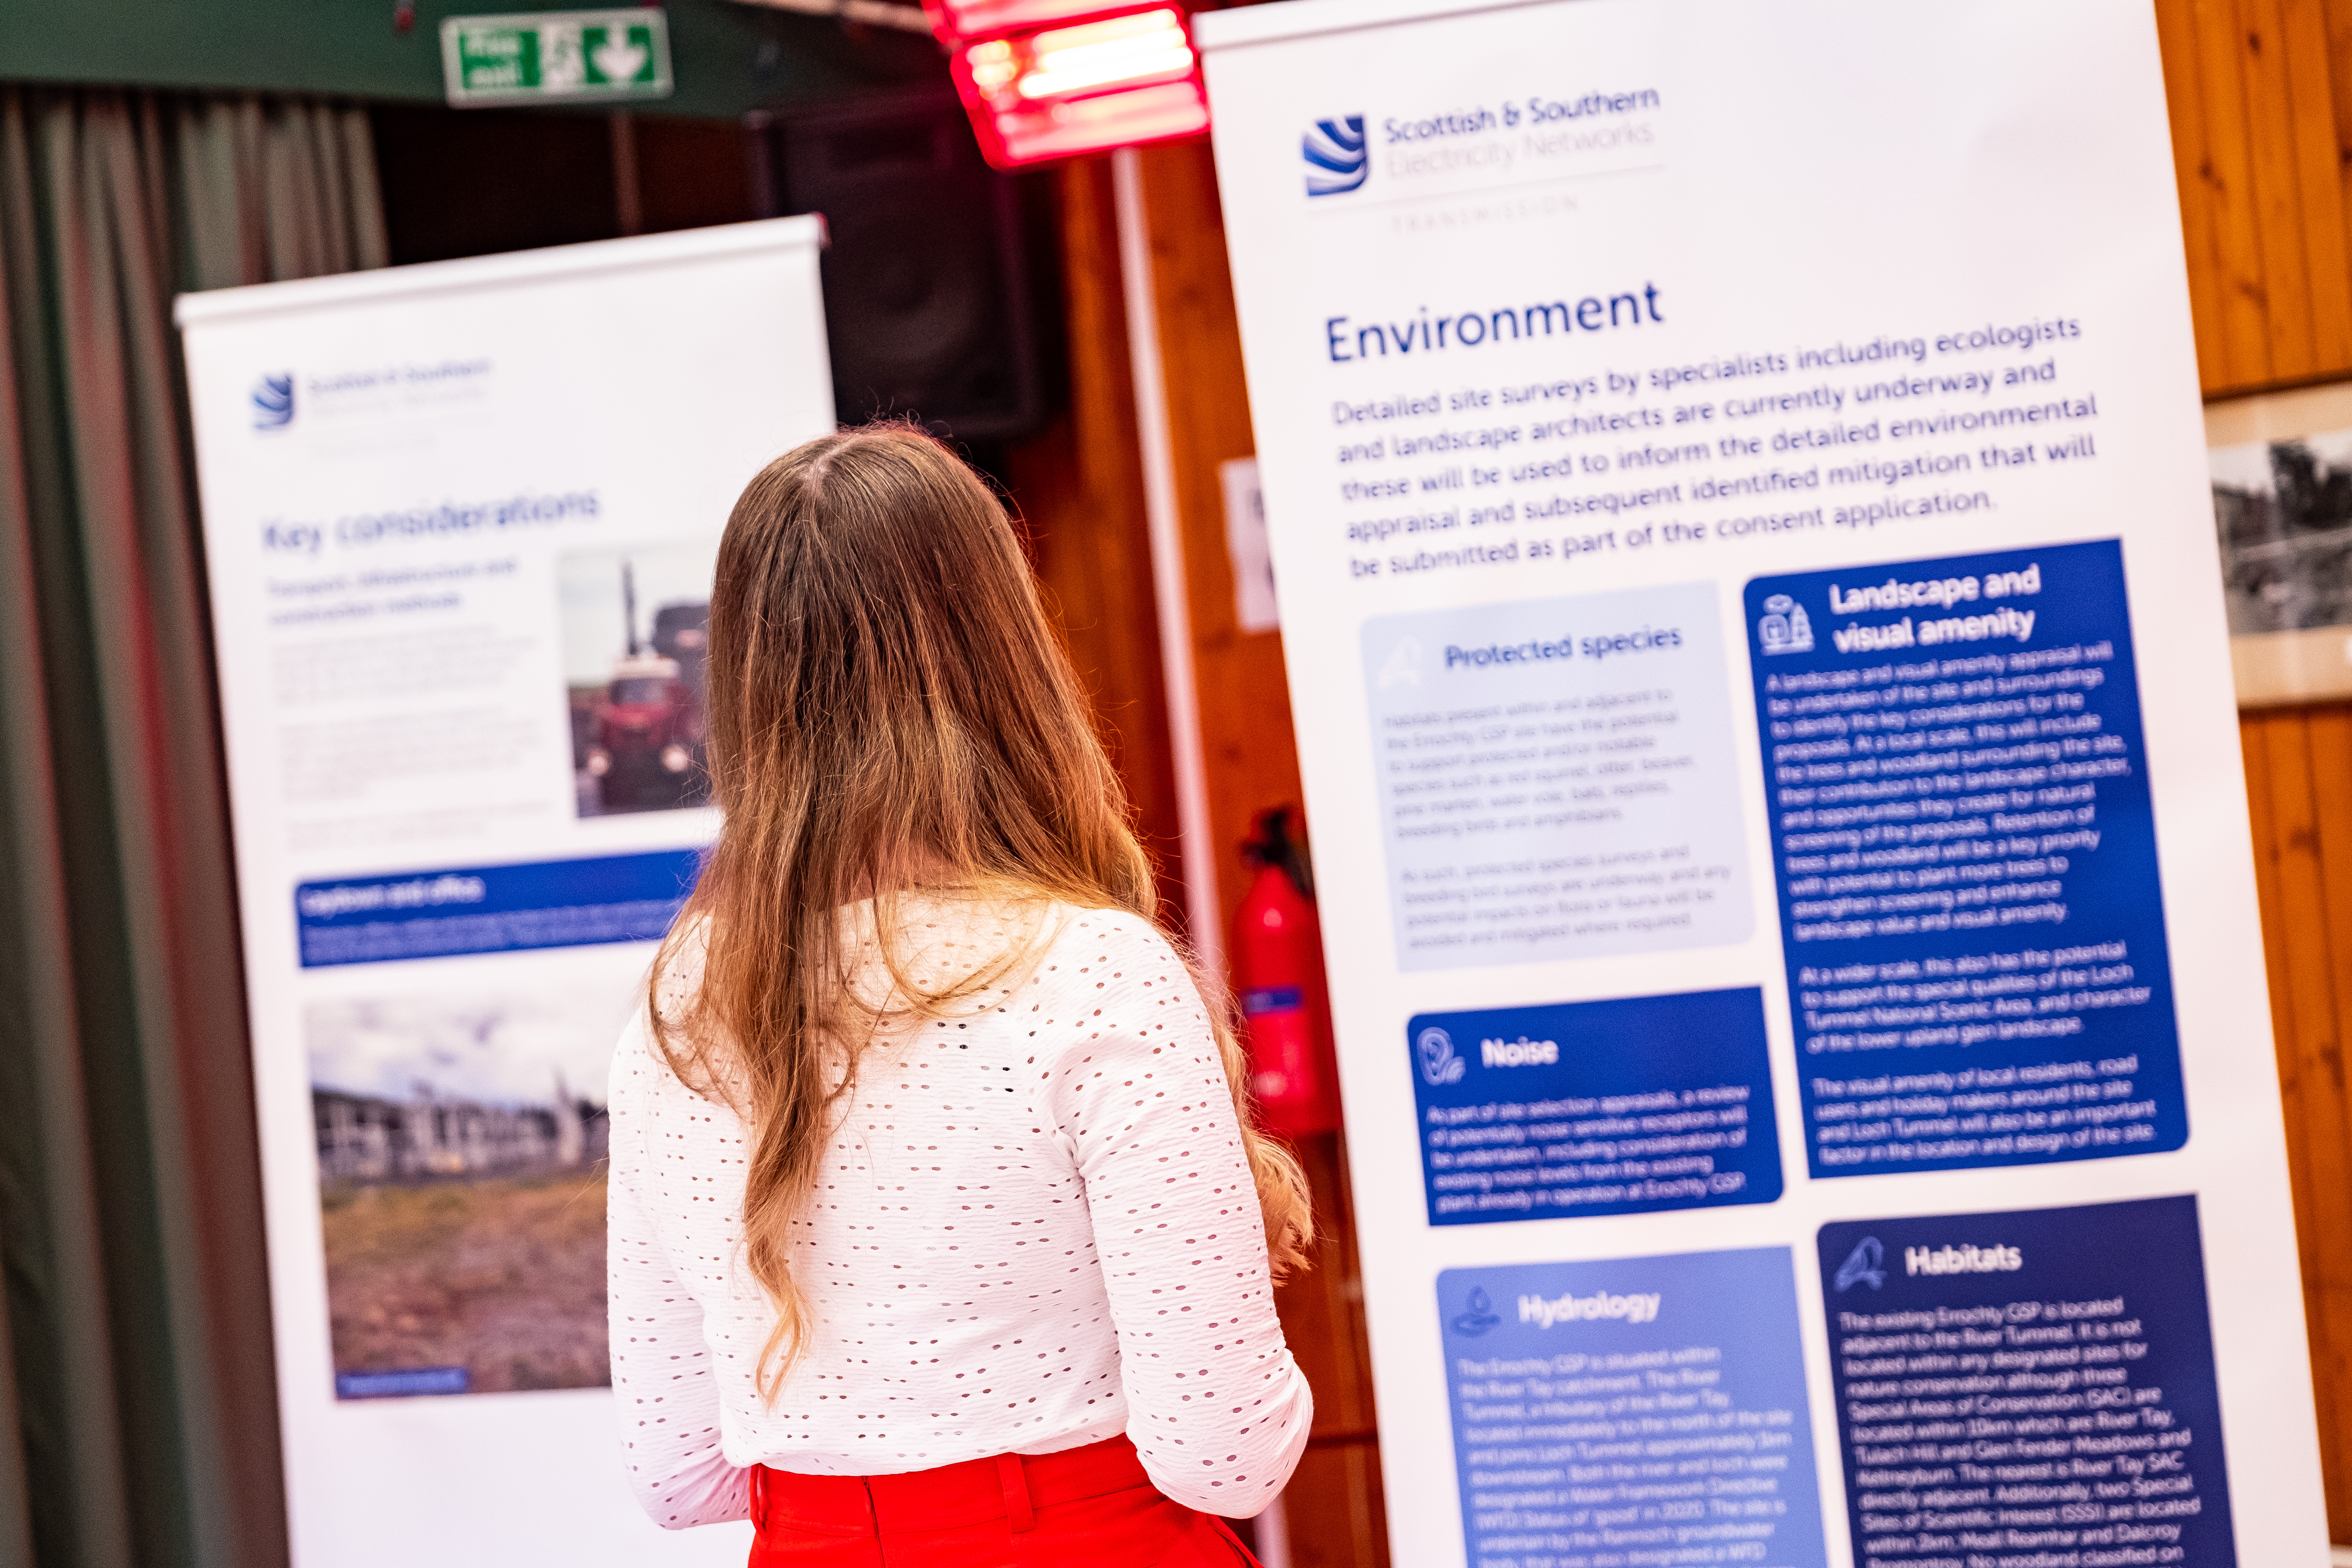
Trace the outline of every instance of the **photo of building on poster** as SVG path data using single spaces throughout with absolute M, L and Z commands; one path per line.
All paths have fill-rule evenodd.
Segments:
M 315 1003 L 306 1014 L 336 1394 L 341 1400 L 609 1385 L 604 1289 L 605 1177 L 609 1127 L 603 1099 L 613 1045 L 635 993 L 634 967 L 614 959 L 611 984 L 560 984 L 467 998 L 435 994 Z
M 706 754 L 705 680 L 709 608 L 718 542 L 714 540 L 570 553 L 560 558 L 557 570 L 563 658 L 568 693 L 577 814 L 583 817 L 708 805 L 710 796 Z

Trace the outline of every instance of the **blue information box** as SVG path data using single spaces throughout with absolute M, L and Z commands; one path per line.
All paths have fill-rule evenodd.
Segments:
M 1772 1247 L 1692 1255 L 1445 1270 L 1437 1287 L 1468 1563 L 1568 1568 L 1756 1563 L 1760 1568 L 1819 1568 L 1825 1557 L 1790 1251 Z
M 2105 542 L 1755 579 L 1745 595 L 1811 1173 L 1817 1177 L 2043 1163 L 2173 1150 L 2189 1137 L 2121 548 Z
M 1927 1563 L 2065 1564 L 2114 1568 L 2174 1563 L 2230 1568 L 2236 1563 L 2196 1201 L 2183 1196 L 2081 1207 L 1878 1220 L 1824 1226 L 1818 1238 L 1855 1563 L 1863 1568 L 1924 1568 Z
M 657 941 L 665 934 L 698 878 L 702 855 L 699 850 L 668 850 L 553 861 L 455 868 L 305 882 L 294 893 L 302 967 L 306 968 L 614 942 Z
M 1418 1106 L 1428 1215 L 1434 1226 L 1774 1202 L 1783 1191 L 1760 991 L 1746 989 L 1420 1016 L 1409 1024 L 1409 1050 Z

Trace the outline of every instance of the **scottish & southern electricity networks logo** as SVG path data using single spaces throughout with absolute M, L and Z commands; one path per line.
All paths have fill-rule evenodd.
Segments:
M 1370 170 L 1364 117 L 1360 114 L 1318 121 L 1303 136 L 1302 155 L 1307 164 L 1306 189 L 1309 197 L 1337 195 L 1353 191 L 1364 184 Z
M 295 416 L 295 391 L 293 372 L 264 373 L 255 383 L 249 395 L 253 429 L 258 431 L 282 430 L 291 425 Z

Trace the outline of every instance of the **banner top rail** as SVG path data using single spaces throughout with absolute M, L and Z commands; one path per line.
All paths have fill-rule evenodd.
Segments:
M 185 293 L 174 300 L 174 321 L 181 329 L 234 319 L 332 307 L 358 301 L 495 288 L 525 280 L 539 282 L 553 277 L 587 276 L 692 260 L 824 246 L 824 219 L 812 214 L 529 250 L 386 268 L 378 270 Z
M 1555 4 L 1560 0 L 1286 0 L 1283 3 L 1199 13 L 1192 19 L 1195 47 L 1202 54 L 1329 33 L 1355 31 L 1402 23 Z

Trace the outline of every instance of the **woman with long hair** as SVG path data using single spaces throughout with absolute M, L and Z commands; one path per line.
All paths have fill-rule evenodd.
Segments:
M 1222 1519 L 1255 1516 L 1276 1496 L 1306 1447 L 1312 1400 L 1278 1326 L 1270 1287 L 1309 1241 L 1309 1207 L 1297 1165 L 1253 1130 L 1226 1008 L 1155 925 L 1153 879 L 1077 681 L 1045 616 L 1012 525 L 992 493 L 941 445 L 906 426 L 876 426 L 806 443 L 757 475 L 732 510 L 717 562 L 708 665 L 710 769 L 724 823 L 693 894 L 659 953 L 613 1069 L 609 1260 L 612 1363 L 629 1475 L 643 1507 L 667 1528 L 751 1517 L 753 1565 L 1208 1565 L 1250 1561 Z

